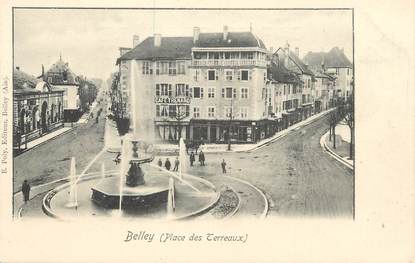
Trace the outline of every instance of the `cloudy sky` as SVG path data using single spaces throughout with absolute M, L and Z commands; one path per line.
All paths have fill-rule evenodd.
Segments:
M 266 46 L 277 48 L 284 45 L 288 41 L 292 48 L 299 47 L 301 58 L 309 51 L 329 51 L 333 46 L 343 47 L 347 56 L 352 60 L 352 13 L 348 10 L 240 10 L 116 10 L 103 9 L 99 10 L 77 9 L 17 9 L 14 13 L 14 63 L 27 73 L 37 75 L 41 74 L 41 65 L 44 64 L 46 70 L 62 55 L 63 60 L 67 61 L 74 73 L 92 78 L 96 77 L 106 79 L 115 69 L 115 61 L 119 54 L 118 47 L 131 47 L 134 33 L 140 36 L 140 41 L 158 32 L 163 36 L 191 36 L 194 25 L 200 27 L 202 32 L 221 32 L 224 24 L 228 26 L 230 31 L 248 31 L 251 23 L 254 33 L 263 40 Z

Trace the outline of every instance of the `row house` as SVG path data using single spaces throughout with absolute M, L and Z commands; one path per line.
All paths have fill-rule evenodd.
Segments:
M 68 63 L 62 60 L 61 56 L 58 61 L 52 65 L 48 71 L 44 73 L 42 68 L 42 74 L 39 78 L 47 82 L 57 88 L 64 90 L 63 104 L 64 118 L 65 122 L 73 122 L 78 120 L 81 114 L 80 110 L 79 87 L 79 83 L 76 76 L 69 67 Z
M 26 144 L 31 141 L 44 135 L 47 133 L 63 127 L 63 96 L 64 90 L 51 85 L 47 82 L 36 78 L 22 71 L 17 67 L 13 72 L 13 142 L 14 148 L 19 149 L 22 144 Z
M 228 138 L 236 142 L 254 142 L 271 135 L 270 122 L 266 113 L 265 97 L 267 72 L 266 49 L 262 41 L 251 32 L 229 32 L 227 27 L 220 33 L 203 33 L 196 27 L 193 32 L 193 37 L 163 37 L 159 34 L 149 37 L 130 50 L 126 50 L 117 61 L 120 71 L 120 88 L 123 100 L 125 113 L 133 120 L 132 126 L 143 138 L 155 136 L 154 140 L 174 141 L 181 137 L 191 140 L 211 142 L 227 142 Z M 132 109 L 132 105 L 136 105 L 137 109 Z M 131 103 L 132 97 L 136 103 Z
M 344 53 L 344 49 L 341 49 L 337 47 L 333 47 L 329 52 L 308 52 L 303 59 L 310 67 L 321 69 L 322 67 L 325 73 L 330 75 L 336 79 L 336 97 L 345 100 L 352 94 L 353 88 L 353 65 Z
M 315 88 L 313 96 L 315 101 L 314 107 L 315 109 L 315 114 L 326 110 L 333 106 L 334 106 L 334 99 L 336 96 L 335 81 L 335 77 L 331 75 L 324 72 L 324 70 L 315 71 L 313 70 L 316 81 L 315 82 Z
M 300 106 L 301 108 L 301 119 L 305 119 L 311 116 L 314 112 L 314 98 L 313 96 L 314 92 L 315 80 L 313 72 L 309 69 L 307 65 L 299 58 L 299 49 L 295 47 L 295 52 L 291 52 L 288 42 L 285 48 L 279 48 L 275 53 L 280 63 L 283 63 L 286 68 L 299 76 L 301 80 L 302 84 L 300 87 L 302 93 L 301 96 Z
M 289 70 L 278 60 L 273 59 L 268 68 L 267 79 L 268 77 L 267 86 L 267 99 L 269 116 L 276 121 L 276 132 L 286 128 L 302 119 L 301 102 L 302 96 L 302 92 L 301 88 L 303 84 L 299 76 L 294 72 Z

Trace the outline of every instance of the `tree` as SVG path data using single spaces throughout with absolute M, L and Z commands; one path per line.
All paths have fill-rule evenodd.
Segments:
M 177 123 L 177 128 L 178 140 L 179 142 L 181 138 L 182 126 L 182 121 L 186 118 L 188 117 L 189 113 L 190 112 L 186 111 L 186 106 L 188 105 L 176 105 L 176 113 L 173 117 Z
M 345 116 L 344 118 L 350 130 L 350 138 L 349 153 L 350 159 L 354 160 L 354 150 L 353 152 L 354 146 L 354 104 L 353 93 L 349 98 L 346 107 L 345 112 Z

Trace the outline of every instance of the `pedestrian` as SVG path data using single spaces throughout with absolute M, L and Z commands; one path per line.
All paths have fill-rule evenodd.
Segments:
M 158 161 L 158 166 L 161 167 L 162 167 L 162 161 L 160 157 Z
M 199 154 L 199 161 L 201 166 L 205 166 L 205 162 L 204 164 L 205 160 L 205 157 L 203 151 L 201 150 Z
M 192 167 L 195 160 L 195 155 L 193 151 L 192 151 L 190 155 L 190 164 Z
M 28 200 L 29 202 L 30 192 L 31 188 L 30 185 L 27 180 L 24 180 L 23 184 L 22 185 L 22 191 L 24 199 L 24 201 L 26 204 Z
M 180 162 L 178 158 L 179 157 L 176 157 L 175 161 L 174 165 L 175 164 L 173 171 L 178 171 L 179 164 Z
M 171 167 L 171 164 L 168 157 L 165 162 L 165 168 L 169 171 Z
M 224 159 L 223 160 L 221 164 L 222 169 L 222 173 L 225 174 L 226 174 L 226 163 Z

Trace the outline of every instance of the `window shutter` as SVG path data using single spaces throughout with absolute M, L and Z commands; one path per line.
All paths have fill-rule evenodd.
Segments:
M 192 99 L 193 95 L 193 91 L 194 87 L 193 87 L 189 89 L 189 95 Z
M 233 98 L 236 98 L 236 88 L 233 88 Z
M 207 74 L 204 74 L 204 77 L 206 81 L 208 78 L 209 71 L 207 69 L 205 73 Z
M 204 90 L 202 86 L 200 89 L 200 98 L 202 99 L 204 94 Z
M 226 97 L 225 96 L 225 88 L 222 88 L 222 98 Z
M 237 80 L 241 80 L 241 74 L 240 70 L 237 70 L 236 74 L 237 76 Z
M 168 96 L 172 96 L 172 85 L 170 84 L 168 84 Z
M 248 71 L 249 79 L 250 81 L 252 78 L 252 72 L 254 71 L 250 70 Z
M 156 96 L 160 96 L 160 85 L 158 84 L 156 84 Z

